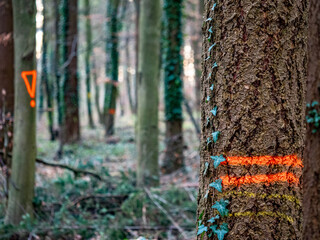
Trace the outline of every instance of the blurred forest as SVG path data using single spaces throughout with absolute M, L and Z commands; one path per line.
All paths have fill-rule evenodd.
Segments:
M 68 239 L 114 240 L 127 239 L 159 239 L 178 240 L 201 239 L 236 240 L 241 239 L 320 240 L 320 137 L 319 133 L 320 57 L 320 2 L 313 0 L 240 1 L 224 0 L 0 0 L 0 239 Z

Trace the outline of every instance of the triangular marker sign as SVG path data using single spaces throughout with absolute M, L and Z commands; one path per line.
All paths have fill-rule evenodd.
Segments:
M 33 71 L 23 71 L 21 74 L 22 77 L 24 81 L 28 92 L 31 98 L 35 98 L 36 90 L 36 84 L 37 74 L 36 70 L 31 70 Z M 27 76 L 29 76 L 32 75 L 31 86 L 28 79 Z

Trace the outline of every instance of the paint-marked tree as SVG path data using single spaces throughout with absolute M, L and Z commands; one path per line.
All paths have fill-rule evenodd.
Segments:
M 164 37 L 163 41 L 164 61 L 165 100 L 166 135 L 166 150 L 162 170 L 165 173 L 169 173 L 175 171 L 183 166 L 183 134 L 182 130 L 183 118 L 182 109 L 183 93 L 182 70 L 182 57 L 180 53 L 183 41 L 182 26 L 182 14 L 183 0 L 164 0 Z
M 159 65 L 160 41 L 160 17 L 161 15 L 160 0 L 155 0 L 151 1 L 147 0 L 141 0 L 140 24 L 139 59 L 139 70 L 138 93 L 139 97 L 137 122 L 138 154 L 137 181 L 138 185 L 143 186 L 154 186 L 159 184 L 158 149 L 158 105 Z
M 107 8 L 107 16 L 108 20 L 107 25 L 107 38 L 106 47 L 107 59 L 106 74 L 108 81 L 105 85 L 104 113 L 105 126 L 105 130 L 106 136 L 110 136 L 114 134 L 114 125 L 116 109 L 117 90 L 118 74 L 119 61 L 118 44 L 119 39 L 118 34 L 119 23 L 118 18 L 119 0 L 109 0 Z
M 319 175 L 320 171 L 320 130 L 319 126 L 320 122 L 319 115 L 320 107 L 319 109 L 320 97 L 320 20 L 319 16 L 320 12 L 320 2 L 316 0 L 310 0 L 309 25 L 309 56 L 307 89 L 306 100 L 308 104 L 307 113 L 307 121 L 306 146 L 304 157 L 305 161 L 303 184 L 304 197 L 303 206 L 304 217 L 303 222 L 303 238 L 307 240 L 310 239 L 320 239 L 320 195 L 319 191 L 320 187 Z
M 8 206 L 5 219 L 6 223 L 17 224 L 19 223 L 23 215 L 28 214 L 32 217 L 33 213 L 32 201 L 34 194 L 35 170 L 36 146 L 36 109 L 31 107 L 29 103 L 31 99 L 21 75 L 22 71 L 30 71 L 36 69 L 35 40 L 36 27 L 35 18 L 36 7 L 35 6 L 35 1 L 13 0 L 13 6 L 14 28 L 14 43 L 15 93 L 15 100 L 14 111 L 15 115 L 14 128 L 14 141 L 11 176 L 10 181 Z M 30 86 L 33 79 L 29 78 Z
M 305 87 L 307 68 L 307 44 L 308 0 L 288 1 L 284 0 L 268 1 L 263 0 L 251 1 L 206 1 L 203 28 L 204 33 L 203 72 L 201 84 L 202 98 L 201 108 L 202 124 L 200 185 L 198 199 L 198 239 L 258 239 L 302 239 L 302 160 L 305 120 Z
M 61 52 L 60 50 L 61 63 L 60 68 L 63 72 L 62 77 L 62 83 L 60 87 L 60 93 L 63 97 L 64 102 L 63 105 L 62 129 L 60 130 L 62 143 L 74 143 L 80 139 L 79 107 L 78 84 L 77 61 L 78 30 L 78 0 L 61 0 L 60 7 L 60 23 L 61 21 L 60 29 L 61 31 L 60 36 Z
M 90 60 L 92 52 L 92 32 L 91 28 L 90 9 L 90 4 L 89 0 L 85 0 L 85 27 L 86 45 L 85 62 L 86 82 L 86 92 L 87 92 L 86 96 L 87 102 L 87 110 L 88 112 L 89 126 L 94 129 L 94 125 L 92 113 L 92 106 L 91 79 L 91 67 Z

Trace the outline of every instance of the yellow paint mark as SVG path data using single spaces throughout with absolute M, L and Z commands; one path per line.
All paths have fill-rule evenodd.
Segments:
M 87 94 L 87 98 L 90 99 L 91 99 L 91 93 L 89 91 Z
M 263 211 L 255 213 L 254 212 L 246 211 L 248 212 L 243 212 L 231 213 L 230 212 L 229 217 L 251 217 L 268 216 L 278 218 L 280 218 L 286 220 L 291 223 L 295 222 L 293 221 L 295 220 L 291 217 L 283 213 L 279 212 L 271 212 Z

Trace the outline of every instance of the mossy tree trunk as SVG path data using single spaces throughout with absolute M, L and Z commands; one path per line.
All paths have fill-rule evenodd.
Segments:
M 138 91 L 139 98 L 137 122 L 138 154 L 137 181 L 138 185 L 143 186 L 154 186 L 159 184 L 158 149 L 158 104 L 159 67 L 160 41 L 160 19 L 161 15 L 160 0 L 155 0 L 151 1 L 147 0 L 141 0 L 140 26 L 139 57 L 139 68 Z
M 106 45 L 107 61 L 106 74 L 109 82 L 105 84 L 105 90 L 104 113 L 105 123 L 105 132 L 106 136 L 110 136 L 114 134 L 114 125 L 116 109 L 117 88 L 119 59 L 118 46 L 119 39 L 118 34 L 119 24 L 118 20 L 118 16 L 119 0 L 109 0 L 107 8 L 107 17 L 109 20 L 107 24 L 107 36 L 108 36 Z
M 306 147 L 304 156 L 305 160 L 303 187 L 304 194 L 303 209 L 304 214 L 303 225 L 303 239 L 307 240 L 312 239 L 320 239 L 320 191 L 319 193 L 320 185 L 320 128 L 314 125 L 320 122 L 314 117 L 316 116 L 313 111 L 319 112 L 320 110 L 319 106 L 320 100 L 320 2 L 317 0 L 310 0 L 309 25 L 309 57 L 307 91 L 306 100 L 308 104 L 307 112 L 308 118 L 313 120 L 312 122 L 308 121 L 306 137 Z
M 85 15 L 86 19 L 85 24 L 86 46 L 85 60 L 86 80 L 86 88 L 87 94 L 86 94 L 89 125 L 92 128 L 94 128 L 94 125 L 92 113 L 92 103 L 91 98 L 92 100 L 91 85 L 91 68 L 90 59 L 92 51 L 92 32 L 91 28 L 90 9 L 90 4 L 89 0 L 85 0 Z
M 12 164 L 12 169 L 10 181 L 8 206 L 5 219 L 6 223 L 18 224 L 25 214 L 33 215 L 33 209 L 32 202 L 34 195 L 35 171 L 36 145 L 36 108 L 32 108 L 29 104 L 31 100 L 25 84 L 21 76 L 22 71 L 29 71 L 36 70 L 35 39 L 36 28 L 35 17 L 36 10 L 35 1 L 13 0 L 14 31 L 14 47 L 15 51 L 14 55 L 15 79 L 15 100 L 14 111 L 15 115 L 14 128 L 14 142 Z M 29 81 L 31 85 L 32 80 L 30 77 Z
M 175 171 L 183 166 L 183 134 L 182 130 L 183 118 L 182 109 L 183 93 L 182 70 L 182 62 L 181 49 L 183 41 L 182 24 L 182 14 L 183 0 L 164 0 L 164 37 L 163 44 L 164 58 L 165 104 L 166 132 L 166 149 L 162 171 L 165 173 L 169 173 Z
M 14 105 L 14 53 L 13 30 L 12 2 L 13 1 L 0 0 L 0 22 L 6 24 L 0 24 L 0 80 L 1 78 L 0 85 L 0 96 L 2 96 L 2 90 L 5 90 L 6 94 L 5 98 L 6 102 L 5 106 L 6 112 L 11 112 L 13 115 Z M 0 113 L 3 108 L 3 103 L 0 99 Z
M 60 40 L 61 48 L 61 69 L 63 73 L 62 80 L 62 89 L 60 89 L 64 101 L 63 106 L 63 114 L 62 123 L 63 125 L 61 133 L 61 140 L 63 144 L 77 142 L 80 138 L 79 108 L 77 62 L 78 28 L 77 30 L 78 16 L 78 0 L 61 0 L 60 14 L 61 22 L 60 31 L 61 29 L 61 42 Z
M 217 239 L 218 233 L 221 239 L 239 240 L 248 239 L 276 239 L 280 240 L 302 239 L 302 163 L 301 159 L 303 150 L 305 126 L 305 87 L 307 68 L 307 44 L 308 0 L 288 1 L 284 0 L 268 1 L 263 0 L 253 1 L 212 1 L 206 0 L 204 29 L 203 71 L 201 83 L 202 98 L 201 107 L 202 119 L 201 164 L 198 201 L 198 239 Z

